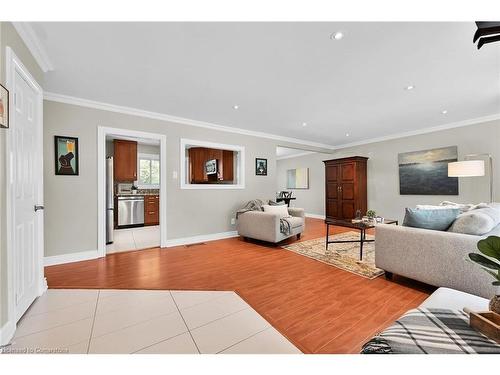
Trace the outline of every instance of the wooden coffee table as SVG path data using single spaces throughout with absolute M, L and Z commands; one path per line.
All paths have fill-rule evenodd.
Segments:
M 354 223 L 350 220 L 336 219 L 326 219 L 325 222 L 327 226 L 326 235 L 326 250 L 328 250 L 328 245 L 331 243 L 349 243 L 360 242 L 360 260 L 362 260 L 363 254 L 363 244 L 366 242 L 373 242 L 373 239 L 366 239 L 366 230 L 368 229 L 375 228 L 378 223 L 370 222 L 366 222 Z M 337 226 L 359 230 L 360 234 L 360 240 L 329 240 L 329 226 L 332 225 Z M 386 224 L 393 224 L 398 225 L 398 220 L 385 219 L 383 223 Z

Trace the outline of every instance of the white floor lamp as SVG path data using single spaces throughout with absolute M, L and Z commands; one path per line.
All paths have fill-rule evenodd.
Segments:
M 476 177 L 485 175 L 485 164 L 484 160 L 480 160 L 474 159 L 480 157 L 488 158 L 489 164 L 490 192 L 490 202 L 494 202 L 493 183 L 493 165 L 492 156 L 489 154 L 470 154 L 465 156 L 466 160 L 454 162 L 448 164 L 448 177 Z

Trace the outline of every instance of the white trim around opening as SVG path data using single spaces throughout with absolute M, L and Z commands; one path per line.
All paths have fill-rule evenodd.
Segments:
M 245 157 L 245 146 L 224 144 L 204 141 L 181 138 L 180 141 L 180 189 L 197 189 L 201 190 L 216 189 L 245 189 L 245 166 L 246 162 Z M 193 146 L 235 151 L 236 153 L 236 184 L 190 184 L 187 180 L 188 161 L 186 155 L 186 150 L 187 146 Z
M 147 139 L 152 139 L 160 141 L 160 247 L 167 247 L 167 167 L 166 169 L 167 161 L 166 155 L 167 151 L 166 136 L 161 134 L 139 131 L 99 126 L 98 131 L 97 148 L 98 164 L 97 168 L 98 174 L 98 218 L 97 222 L 98 238 L 98 256 L 102 257 L 106 256 L 106 218 L 105 211 L 106 189 L 106 152 L 105 145 L 107 136 L 119 136 Z

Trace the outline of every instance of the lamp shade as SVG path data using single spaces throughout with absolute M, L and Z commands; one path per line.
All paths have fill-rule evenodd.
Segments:
M 483 160 L 467 160 L 463 161 L 453 162 L 448 164 L 448 177 L 470 177 L 485 176 L 485 168 Z

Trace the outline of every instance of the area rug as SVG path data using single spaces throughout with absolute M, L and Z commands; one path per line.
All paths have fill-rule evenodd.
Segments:
M 363 244 L 363 260 L 359 261 L 359 243 L 331 243 L 328 247 L 328 251 L 325 250 L 325 237 L 299 242 L 285 246 L 282 248 L 296 253 L 322 262 L 350 272 L 367 278 L 373 279 L 385 273 L 375 266 L 375 251 L 374 242 L 368 242 Z M 355 240 L 359 239 L 359 233 L 353 232 L 347 232 L 330 236 L 330 240 Z M 374 236 L 366 234 L 367 239 L 374 239 Z

